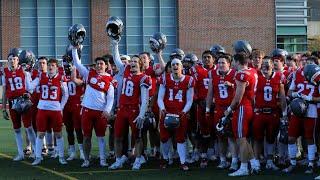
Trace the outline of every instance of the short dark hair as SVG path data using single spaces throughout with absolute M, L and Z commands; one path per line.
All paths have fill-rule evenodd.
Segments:
M 106 65 L 108 62 L 104 57 L 96 57 L 94 61 L 96 64 L 98 60 L 99 61 L 103 61 Z
M 103 56 L 102 57 L 108 62 L 113 61 L 113 56 L 111 54 L 107 54 Z
M 214 58 L 216 58 L 212 53 L 210 50 L 207 50 L 203 51 L 201 58 L 202 57 L 203 59 L 204 54 L 209 54 Z
M 51 63 L 49 64 L 55 63 L 58 67 L 58 63 L 59 64 L 57 59 L 53 58 L 51 58 L 48 60 L 48 64 Z
M 249 58 L 247 54 L 243 52 L 241 52 L 236 54 L 235 54 L 233 58 L 235 61 L 235 62 L 239 62 L 239 64 L 244 65 L 248 64 L 248 62 Z
M 12 52 L 8 54 L 7 59 L 11 56 L 15 57 L 19 57 L 17 53 L 14 53 Z
M 309 56 L 306 61 L 311 61 L 318 65 L 318 58 L 314 56 Z
M 37 59 L 39 60 L 43 59 L 47 61 L 48 61 L 48 58 L 44 56 L 42 56 Z M 65 55 L 64 54 L 64 56 L 65 56 Z
M 231 64 L 232 60 L 232 56 L 230 54 L 224 53 L 222 54 L 220 54 L 217 59 L 220 60 L 218 59 L 223 58 L 227 60 L 227 62 Z

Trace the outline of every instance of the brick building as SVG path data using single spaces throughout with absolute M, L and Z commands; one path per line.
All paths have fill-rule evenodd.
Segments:
M 289 16 L 294 11 L 285 11 L 285 8 L 298 9 L 306 6 L 306 0 L 295 0 L 294 2 L 287 0 L 262 0 L 258 1 L 254 0 L 176 0 L 52 0 L 0 0 L 0 8 L 0 57 L 5 59 L 11 47 L 19 47 L 32 50 L 38 56 L 44 56 L 61 58 L 68 43 L 67 36 L 68 29 L 72 24 L 79 23 L 84 24 L 88 35 L 84 44 L 83 59 L 84 63 L 90 63 L 92 58 L 103 55 L 109 52 L 110 46 L 105 31 L 105 25 L 107 17 L 112 15 L 121 17 L 125 24 L 125 28 L 120 47 L 120 53 L 127 54 L 134 54 L 143 51 L 150 51 L 148 41 L 149 37 L 156 31 L 160 31 L 167 35 L 168 45 L 165 51 L 165 57 L 173 48 L 180 47 L 186 52 L 193 52 L 200 56 L 202 51 L 217 43 L 226 47 L 227 51 L 232 52 L 232 42 L 239 39 L 248 40 L 254 48 L 264 49 L 267 53 L 277 46 L 287 48 L 289 52 L 305 50 L 306 43 L 296 48 L 290 48 L 297 45 L 285 40 L 295 38 L 295 28 L 300 30 L 299 38 L 306 39 L 306 33 L 300 31 L 307 25 L 294 22 L 284 27 L 281 21 L 302 18 L 298 15 Z M 286 34 L 283 27 L 291 33 Z M 283 37 L 279 39 L 278 35 Z

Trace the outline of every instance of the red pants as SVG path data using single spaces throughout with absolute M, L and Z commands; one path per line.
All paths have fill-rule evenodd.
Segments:
M 135 139 L 137 138 L 139 134 L 139 130 L 137 128 L 135 123 L 133 122 L 139 114 L 139 107 L 130 105 L 126 105 L 128 106 L 120 106 L 119 110 L 117 112 L 117 118 L 116 118 L 114 127 L 115 129 L 115 136 L 116 138 L 120 138 L 125 136 L 127 135 L 127 131 L 126 130 L 129 125 L 131 128 L 132 137 Z
M 292 114 L 291 113 L 290 122 L 289 120 L 288 135 L 289 137 L 293 137 L 298 138 L 299 136 L 303 136 L 306 139 L 314 139 L 316 136 L 316 124 L 317 118 L 310 118 L 304 117 L 306 118 L 300 118 Z
M 72 107 L 68 106 L 65 107 L 63 113 L 63 121 L 66 127 L 67 126 L 71 128 L 69 129 L 81 129 L 81 114 L 80 116 L 81 109 L 81 105 L 79 104 L 74 104 Z
M 38 109 L 36 121 L 37 128 L 38 132 L 46 132 L 47 130 L 52 128 L 54 132 L 61 132 L 62 128 L 62 124 L 63 124 L 61 111 L 57 111 L 45 110 Z
M 107 125 L 107 119 L 102 116 L 102 111 L 94 110 L 83 107 L 82 110 L 81 121 L 83 133 L 83 136 L 87 137 L 91 137 L 92 135 L 92 131 L 94 128 L 97 137 L 104 137 Z
M 275 141 L 278 133 L 280 120 L 279 114 L 275 111 L 277 110 L 273 110 L 272 113 L 268 114 L 264 113 L 254 113 L 253 124 L 253 131 L 254 139 L 258 141 L 262 141 L 264 140 L 264 136 L 266 136 L 266 140 L 269 144 L 273 144 Z
M 249 127 L 253 117 L 253 110 L 252 106 L 239 106 L 236 110 L 233 115 L 232 121 L 232 125 L 233 133 L 235 138 L 243 138 L 248 136 L 249 132 Z

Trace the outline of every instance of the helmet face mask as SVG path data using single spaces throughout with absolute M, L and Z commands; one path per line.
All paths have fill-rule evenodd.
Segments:
M 290 104 L 290 107 L 293 114 L 298 117 L 304 117 L 306 115 L 308 108 L 308 103 L 304 100 L 298 97 L 298 98 L 293 99 Z
M 164 121 L 164 127 L 168 129 L 169 130 L 173 130 L 179 127 L 180 126 L 180 122 L 179 115 L 175 114 L 166 114 Z
M 176 58 L 180 60 L 184 60 L 183 59 L 185 55 L 184 51 L 182 49 L 178 48 L 174 49 L 170 54 L 170 60 L 174 60 L 172 59 Z
M 24 50 L 20 53 L 19 58 L 19 65 L 21 65 L 22 66 L 24 70 L 29 71 L 31 71 L 31 67 L 32 69 L 35 63 L 36 59 L 36 58 L 33 52 L 29 50 Z
M 106 31 L 108 36 L 116 40 L 120 39 L 121 34 L 123 30 L 123 23 L 121 19 L 115 16 L 110 16 L 112 17 L 108 18 L 106 25 Z
M 68 39 L 69 39 L 71 45 L 75 46 L 79 46 L 79 45 L 83 44 L 86 34 L 86 31 L 83 25 L 81 24 L 76 24 L 72 26 L 69 29 Z

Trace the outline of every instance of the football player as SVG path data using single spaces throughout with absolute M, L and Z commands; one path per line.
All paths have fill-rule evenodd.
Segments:
M 215 128 L 219 121 L 224 115 L 225 111 L 231 103 L 234 96 L 235 91 L 234 86 L 235 88 L 235 83 L 234 78 L 235 74 L 235 70 L 231 69 L 231 56 L 226 54 L 218 56 L 218 66 L 217 70 L 211 71 L 208 73 L 210 74 L 209 87 L 206 106 L 206 113 L 209 117 L 212 122 L 212 127 Z M 235 141 L 230 135 L 224 134 L 220 134 L 216 133 L 219 145 L 219 149 L 220 163 L 218 166 L 219 169 L 223 169 L 228 168 L 229 164 L 226 160 L 226 156 L 228 145 L 228 139 L 230 143 L 230 150 L 232 154 L 232 163 L 230 169 L 234 171 L 238 169 L 238 160 Z M 214 110 L 212 113 L 211 107 L 212 101 L 214 97 L 215 103 Z M 213 120 L 210 114 L 214 113 Z M 231 131 L 231 129 L 226 129 L 227 131 Z
M 286 102 L 285 91 L 284 89 L 285 77 L 282 73 L 273 71 L 273 61 L 269 58 L 264 58 L 262 62 L 261 71 L 258 72 L 258 79 L 257 90 L 255 96 L 255 101 L 253 122 L 254 152 L 256 159 L 259 159 L 260 155 L 262 155 L 262 151 L 264 140 L 266 138 L 266 148 L 267 160 L 266 169 L 271 169 L 276 170 L 280 169 L 273 163 L 273 153 L 274 145 L 278 132 L 279 125 L 280 119 L 280 112 L 278 109 L 278 105 L 280 101 L 282 112 L 282 118 L 287 120 Z
M 19 58 L 17 53 L 12 52 L 8 54 L 8 66 L 3 69 L 2 75 L 3 90 L 2 103 L 3 113 L 4 119 L 8 120 L 11 119 L 13 125 L 18 153 L 18 155 L 13 158 L 13 161 L 20 161 L 24 159 L 23 144 L 21 129 L 21 120 L 26 129 L 29 139 L 32 145 L 33 150 L 35 150 L 35 143 L 36 135 L 32 126 L 32 111 L 23 112 L 19 112 L 17 109 L 13 109 L 14 106 L 19 106 L 18 98 L 22 97 L 23 95 L 27 93 L 27 89 L 26 84 L 28 80 L 25 74 L 25 72 L 19 64 Z M 9 107 L 10 119 L 6 109 L 7 101 L 9 101 Z
M 235 77 L 236 86 L 235 95 L 231 103 L 227 109 L 224 113 L 224 116 L 227 117 L 233 112 L 232 121 L 232 125 L 233 133 L 239 147 L 239 153 L 241 164 L 240 168 L 236 171 L 228 175 L 231 176 L 244 176 L 249 175 L 248 164 L 249 159 L 250 161 L 252 171 L 253 170 L 259 169 L 257 161 L 254 158 L 253 150 L 247 139 L 249 132 L 249 124 L 251 123 L 253 115 L 253 106 L 252 106 L 256 81 L 255 75 L 256 71 L 252 68 L 248 68 L 248 61 L 249 59 L 248 54 L 241 52 L 234 55 L 234 59 L 237 70 Z
M 188 123 L 186 116 L 190 109 L 193 101 L 194 87 L 194 81 L 192 77 L 187 75 L 182 75 L 182 70 L 183 66 L 181 61 L 175 57 L 171 62 L 171 67 L 172 73 L 163 74 L 161 79 L 160 84 L 158 95 L 158 105 L 160 109 L 161 113 L 160 126 L 160 138 L 162 145 L 162 149 L 163 161 L 161 164 L 161 168 L 165 168 L 168 164 L 170 147 L 170 138 L 172 137 L 172 133 L 175 133 L 175 139 L 177 143 L 177 150 L 179 155 L 180 161 L 180 168 L 185 171 L 190 170 L 186 163 L 186 157 L 187 153 L 186 144 L 186 139 Z M 171 126 L 175 124 L 175 121 L 167 123 L 164 122 L 167 115 L 174 114 L 176 115 L 171 115 L 171 117 L 178 116 L 179 124 L 176 128 Z
M 90 166 L 89 158 L 91 149 L 91 142 L 92 130 L 94 129 L 98 140 L 99 146 L 99 150 L 100 166 L 104 167 L 108 166 L 106 159 L 106 143 L 104 138 L 107 125 L 107 118 L 109 118 L 114 100 L 114 90 L 113 79 L 110 74 L 106 73 L 107 67 L 107 61 L 102 57 L 97 57 L 95 60 L 96 64 L 94 69 L 89 70 L 81 64 L 78 53 L 77 48 L 79 47 L 73 47 L 72 52 L 72 56 L 73 62 L 76 68 L 85 81 L 86 85 L 86 89 L 83 97 L 84 97 L 81 104 L 83 108 L 82 109 L 81 122 L 83 134 L 83 144 L 84 156 L 85 160 L 81 166 L 82 167 L 86 168 Z
M 75 140 L 74 133 L 75 131 L 77 139 L 80 155 L 80 159 L 84 160 L 83 145 L 83 136 L 81 126 L 81 117 L 80 113 L 81 109 L 81 97 L 84 92 L 84 83 L 79 73 L 73 66 L 71 63 L 72 60 L 70 56 L 64 54 L 63 59 L 63 66 L 65 77 L 64 75 L 64 80 L 67 84 L 69 95 L 69 97 L 64 109 L 63 114 L 63 121 L 66 128 L 68 138 L 69 148 L 68 152 L 69 156 L 66 160 L 70 161 L 76 158 Z
M 40 86 L 40 99 L 38 105 L 38 110 L 36 120 L 38 135 L 36 141 L 36 158 L 32 165 L 37 165 L 41 163 L 42 159 L 41 154 L 43 144 L 43 140 L 46 131 L 48 127 L 53 129 L 54 133 L 57 143 L 57 148 L 59 156 L 59 164 L 67 164 L 64 158 L 64 141 L 62 135 L 62 122 L 63 124 L 62 115 L 62 111 L 68 99 L 68 93 L 67 86 L 65 82 L 63 82 L 63 78 L 58 72 L 58 61 L 55 59 L 50 59 L 48 62 L 48 73 L 42 73 L 36 78 L 32 82 L 27 81 L 27 86 L 30 91 L 35 90 L 37 86 Z
M 317 148 L 315 144 L 315 137 L 316 122 L 318 117 L 317 110 L 317 103 L 320 100 L 318 86 L 313 84 L 309 84 L 304 75 L 304 66 L 293 73 L 293 79 L 289 88 L 288 95 L 293 98 L 301 97 L 304 101 L 308 102 L 307 110 L 306 114 L 295 114 L 291 113 L 288 130 L 288 154 L 290 159 L 290 163 L 289 167 L 285 168 L 283 172 L 287 173 L 291 172 L 296 169 L 297 161 L 296 162 L 297 147 L 296 142 L 298 137 L 302 136 L 307 144 L 308 154 L 308 160 L 309 162 L 305 173 L 313 173 L 315 165 L 314 163 L 315 159 L 315 155 L 317 151 Z M 318 60 L 312 57 L 308 57 L 306 61 L 307 64 L 314 64 Z
M 139 170 L 144 162 L 146 161 L 142 155 L 143 148 L 142 135 L 142 131 L 143 125 L 145 118 L 145 113 L 147 109 L 148 105 L 149 94 L 149 90 L 148 90 L 151 85 L 151 81 L 150 77 L 143 73 L 143 67 L 144 69 L 143 60 L 139 56 L 135 55 L 131 58 L 131 61 L 129 65 L 125 65 L 120 58 L 118 46 L 119 40 L 111 40 L 114 59 L 116 65 L 119 69 L 119 73 L 124 75 L 123 76 L 122 88 L 119 103 L 119 109 L 117 112 L 117 118 L 114 125 L 115 131 L 115 141 L 116 161 L 108 168 L 112 170 L 122 168 L 124 162 L 121 158 L 122 154 L 122 149 L 123 139 L 126 134 L 124 131 L 130 125 L 133 138 L 135 142 L 135 160 L 132 166 L 132 170 Z

